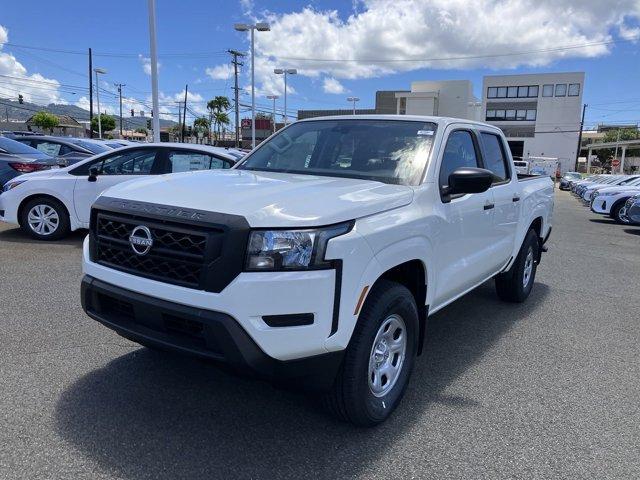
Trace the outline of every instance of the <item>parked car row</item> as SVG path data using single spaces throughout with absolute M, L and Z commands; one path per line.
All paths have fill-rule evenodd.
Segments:
M 574 172 L 569 172 L 561 181 L 560 189 L 569 190 L 595 213 L 609 216 L 620 224 L 640 224 L 640 175 L 613 175 L 609 174 L 593 175 L 583 179 L 576 176 Z

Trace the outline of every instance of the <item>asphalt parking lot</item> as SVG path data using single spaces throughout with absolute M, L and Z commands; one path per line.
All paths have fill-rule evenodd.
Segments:
M 593 214 L 565 192 L 557 192 L 554 230 L 531 296 L 522 306 L 500 303 L 490 282 L 432 317 L 426 353 L 419 360 L 408 393 L 392 419 L 376 429 L 360 430 L 333 420 L 305 395 L 278 390 L 263 382 L 234 377 L 200 361 L 149 351 L 121 338 L 83 315 L 79 300 L 81 233 L 54 244 L 35 243 L 6 224 L 0 227 L 0 478 L 92 479 L 203 478 L 490 478 L 640 478 L 640 227 L 625 227 Z

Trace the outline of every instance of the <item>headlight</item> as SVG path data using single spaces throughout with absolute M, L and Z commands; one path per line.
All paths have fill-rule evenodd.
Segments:
M 6 183 L 3 187 L 2 192 L 6 192 L 14 188 L 27 181 L 28 180 L 17 180 L 15 181 L 10 181 Z
M 328 268 L 332 265 L 324 258 L 327 244 L 330 239 L 348 233 L 353 225 L 353 221 L 317 229 L 281 230 L 255 230 L 251 232 L 248 245 L 246 263 L 246 271 L 269 271 L 296 270 Z
M 616 195 L 621 192 L 597 192 L 597 196 L 611 196 Z

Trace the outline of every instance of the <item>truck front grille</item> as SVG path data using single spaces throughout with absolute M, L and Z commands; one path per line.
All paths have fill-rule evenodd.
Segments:
M 220 255 L 224 234 L 223 230 L 211 229 L 207 230 L 178 224 L 164 224 L 153 221 L 107 213 L 98 213 L 95 222 L 95 234 L 92 239 L 95 243 L 93 249 L 95 262 L 125 272 L 152 279 L 197 289 L 206 289 L 204 271 L 205 265 L 217 259 Z M 146 226 L 151 233 L 153 244 L 147 253 L 143 255 L 135 252 L 130 243 L 129 238 L 136 226 Z

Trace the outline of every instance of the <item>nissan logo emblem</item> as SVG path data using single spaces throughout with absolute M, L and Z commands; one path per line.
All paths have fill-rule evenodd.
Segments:
M 151 248 L 153 244 L 153 240 L 151 232 L 149 228 L 143 225 L 139 225 L 134 228 L 129 237 L 129 242 L 133 251 L 137 254 L 142 256 L 147 254 Z

